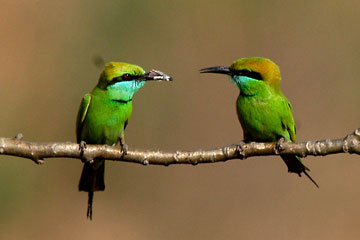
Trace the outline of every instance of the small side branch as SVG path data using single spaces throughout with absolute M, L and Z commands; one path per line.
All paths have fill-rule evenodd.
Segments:
M 281 150 L 278 149 L 277 143 L 261 143 L 255 142 L 235 144 L 231 145 L 207 150 L 185 151 L 161 151 L 129 149 L 125 157 L 120 147 L 115 147 L 104 145 L 87 145 L 85 149 L 81 150 L 79 144 L 67 142 L 39 143 L 24 141 L 22 139 L 22 135 L 18 134 L 15 138 L 0 138 L 0 155 L 8 155 L 31 159 L 38 164 L 43 163 L 44 158 L 64 158 L 93 159 L 95 158 L 136 163 L 146 165 L 150 164 L 167 166 L 173 164 L 193 164 L 223 162 L 228 160 L 237 159 L 243 159 L 254 156 L 260 156 L 286 154 L 298 155 L 301 157 L 305 157 L 309 155 L 316 156 L 324 156 L 329 154 L 346 153 L 351 153 L 360 154 L 360 128 L 343 138 L 339 139 L 330 139 L 315 141 L 310 141 L 299 143 L 285 142 L 281 143 Z

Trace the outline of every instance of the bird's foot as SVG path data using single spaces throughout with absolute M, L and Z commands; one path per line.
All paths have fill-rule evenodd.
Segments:
M 81 161 L 85 163 L 86 161 L 87 163 L 87 160 L 84 156 L 84 152 L 87 146 L 86 142 L 85 141 L 81 141 L 79 144 L 79 148 L 81 159 Z
M 79 144 L 79 149 L 81 157 L 83 154 L 84 156 L 84 150 L 86 149 L 87 145 L 85 141 L 81 141 Z
M 85 141 L 81 141 L 79 145 L 79 149 L 81 158 L 81 161 L 85 163 L 92 163 L 94 160 L 92 158 L 88 158 L 88 157 L 84 155 L 85 150 L 87 147 L 87 145 Z
M 127 155 L 128 151 L 128 145 L 126 143 L 122 143 L 121 146 L 123 153 L 124 156 Z
M 279 153 L 285 150 L 285 146 L 284 148 L 283 144 L 285 141 L 285 140 L 282 136 L 276 143 L 275 149 L 275 153 L 277 154 L 281 154 Z
M 125 142 L 123 137 L 119 137 L 119 143 L 121 147 L 123 152 L 123 156 L 127 155 L 128 150 L 128 146 Z
M 240 141 L 236 148 L 236 150 L 240 159 L 244 159 L 246 157 L 244 151 L 244 145 L 246 145 L 245 141 Z

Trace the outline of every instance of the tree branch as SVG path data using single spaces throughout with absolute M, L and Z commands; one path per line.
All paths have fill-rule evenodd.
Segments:
M 83 151 L 80 150 L 79 144 L 67 142 L 39 143 L 22 141 L 22 135 L 18 134 L 15 138 L 0 138 L 0 154 L 20 157 L 30 159 L 39 164 L 46 158 L 72 158 L 85 159 L 85 161 L 90 161 L 95 158 L 136 163 L 146 165 L 150 164 L 167 166 L 171 164 L 192 164 L 221 162 L 234 159 L 243 159 L 254 156 L 258 156 L 288 154 L 298 155 L 301 157 L 305 157 L 309 155 L 316 156 L 324 156 L 329 154 L 344 153 L 353 153 L 360 154 L 360 128 L 342 139 L 329 139 L 317 141 L 310 141 L 299 143 L 286 142 L 268 143 L 261 143 L 255 142 L 235 144 L 231 145 L 207 150 L 185 151 L 172 151 L 134 150 L 129 149 L 127 155 L 123 157 L 123 153 L 120 147 L 103 145 L 87 145 Z

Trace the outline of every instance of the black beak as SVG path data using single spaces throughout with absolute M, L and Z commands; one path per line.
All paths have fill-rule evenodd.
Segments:
M 165 74 L 157 70 L 152 70 L 146 73 L 142 76 L 141 80 L 150 81 L 171 81 L 173 80 L 171 76 Z
M 204 68 L 200 70 L 200 73 L 214 73 L 230 75 L 232 74 L 231 69 L 230 71 L 229 67 L 221 66 L 218 66 L 214 67 Z

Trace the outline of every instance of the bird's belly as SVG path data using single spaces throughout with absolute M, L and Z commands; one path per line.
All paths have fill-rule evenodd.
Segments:
M 86 142 L 91 144 L 102 144 L 113 145 L 117 143 L 121 134 L 124 130 L 125 123 L 129 118 L 131 114 L 131 109 L 126 108 L 122 107 L 118 107 L 113 109 L 109 107 L 104 107 L 101 109 L 97 109 L 97 111 L 93 111 L 89 110 L 88 114 L 85 120 L 81 135 L 81 139 Z
M 117 143 L 118 142 L 118 138 L 123 130 L 124 128 L 124 123 L 118 122 L 114 122 L 110 124 L 106 121 L 98 121 L 90 120 L 85 122 L 82 130 L 81 139 L 86 142 L 92 144 L 102 144 L 113 145 Z
M 238 117 L 244 132 L 244 137 L 246 140 L 253 141 L 270 142 L 278 140 L 278 135 L 276 134 L 279 128 L 281 128 L 281 122 L 280 118 L 274 110 L 269 106 L 269 104 L 251 100 L 245 101 L 237 101 L 237 111 Z

